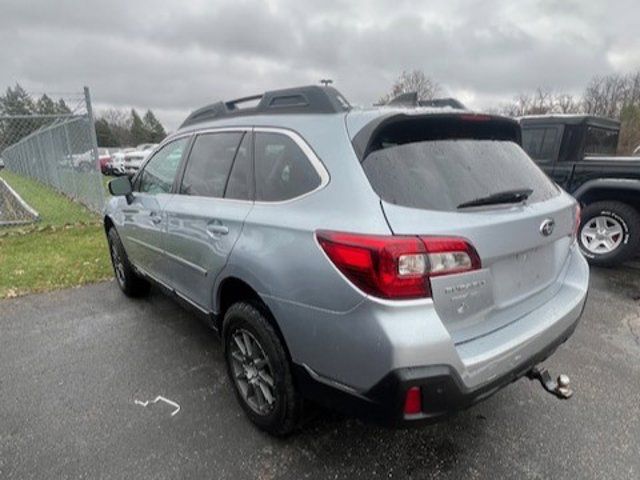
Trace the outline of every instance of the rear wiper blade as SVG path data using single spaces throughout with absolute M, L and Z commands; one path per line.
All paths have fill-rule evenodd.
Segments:
M 533 193 L 533 189 L 518 189 L 514 190 L 509 190 L 495 193 L 488 196 L 479 198 L 459 204 L 456 209 L 479 206 L 491 205 L 507 203 L 518 203 L 525 200 Z

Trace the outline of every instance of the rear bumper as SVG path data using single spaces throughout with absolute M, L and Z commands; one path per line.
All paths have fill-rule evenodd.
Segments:
M 305 396 L 329 407 L 357 416 L 392 425 L 430 422 L 476 403 L 524 375 L 534 366 L 545 360 L 573 333 L 585 307 L 589 277 L 587 262 L 575 249 L 551 297 L 535 309 L 502 328 L 467 342 L 454 343 L 432 307 L 421 305 L 408 305 L 402 308 L 365 304 L 338 318 L 327 312 L 306 312 L 307 324 L 313 321 L 314 342 L 306 342 L 304 350 L 298 351 L 293 343 L 289 344 L 300 389 Z M 404 418 L 403 408 L 407 390 L 416 386 L 422 390 L 422 413 Z
M 361 419 L 392 427 L 399 427 L 434 423 L 456 412 L 467 408 L 489 397 L 502 388 L 526 375 L 529 370 L 547 359 L 562 344 L 572 335 L 579 321 L 579 316 L 572 325 L 542 350 L 491 381 L 477 388 L 471 389 L 466 386 L 454 368 L 448 365 L 436 365 L 402 368 L 390 372 L 366 392 L 348 391 L 344 386 L 336 384 L 332 385 L 330 380 L 321 378 L 307 367 L 294 364 L 294 371 L 298 387 L 304 396 L 324 406 Z M 422 413 L 404 416 L 403 410 L 406 393 L 411 387 L 419 387 L 422 395 Z

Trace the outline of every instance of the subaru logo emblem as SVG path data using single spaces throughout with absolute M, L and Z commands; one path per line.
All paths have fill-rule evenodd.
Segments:
M 554 229 L 555 223 L 553 219 L 545 219 L 540 226 L 540 233 L 544 236 L 546 237 L 551 235 L 552 234 Z

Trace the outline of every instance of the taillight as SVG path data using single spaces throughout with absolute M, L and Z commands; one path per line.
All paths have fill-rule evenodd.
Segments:
M 364 292 L 378 297 L 392 299 L 403 299 L 431 297 L 430 277 L 464 272 L 479 269 L 481 265 L 480 259 L 476 251 L 466 240 L 455 237 L 381 236 L 325 231 L 317 231 L 316 236 L 320 245 L 334 265 L 354 284 Z

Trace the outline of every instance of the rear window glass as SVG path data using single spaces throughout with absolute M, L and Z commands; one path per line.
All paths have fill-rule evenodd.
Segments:
M 609 129 L 588 126 L 585 145 L 585 155 L 615 155 L 616 153 L 618 141 L 618 131 Z
M 543 201 L 558 195 L 558 189 L 517 144 L 509 141 L 479 140 L 458 140 L 427 141 L 403 144 L 374 151 L 365 158 L 363 167 L 372 186 L 383 200 L 403 206 L 425 209 L 447 211 L 456 210 L 460 204 L 509 190 L 532 189 L 527 203 Z
M 307 157 L 294 140 L 285 135 L 276 133 L 260 133 L 255 134 L 255 166 L 256 200 L 263 201 L 282 201 L 294 198 L 312 191 L 321 184 L 321 179 Z

